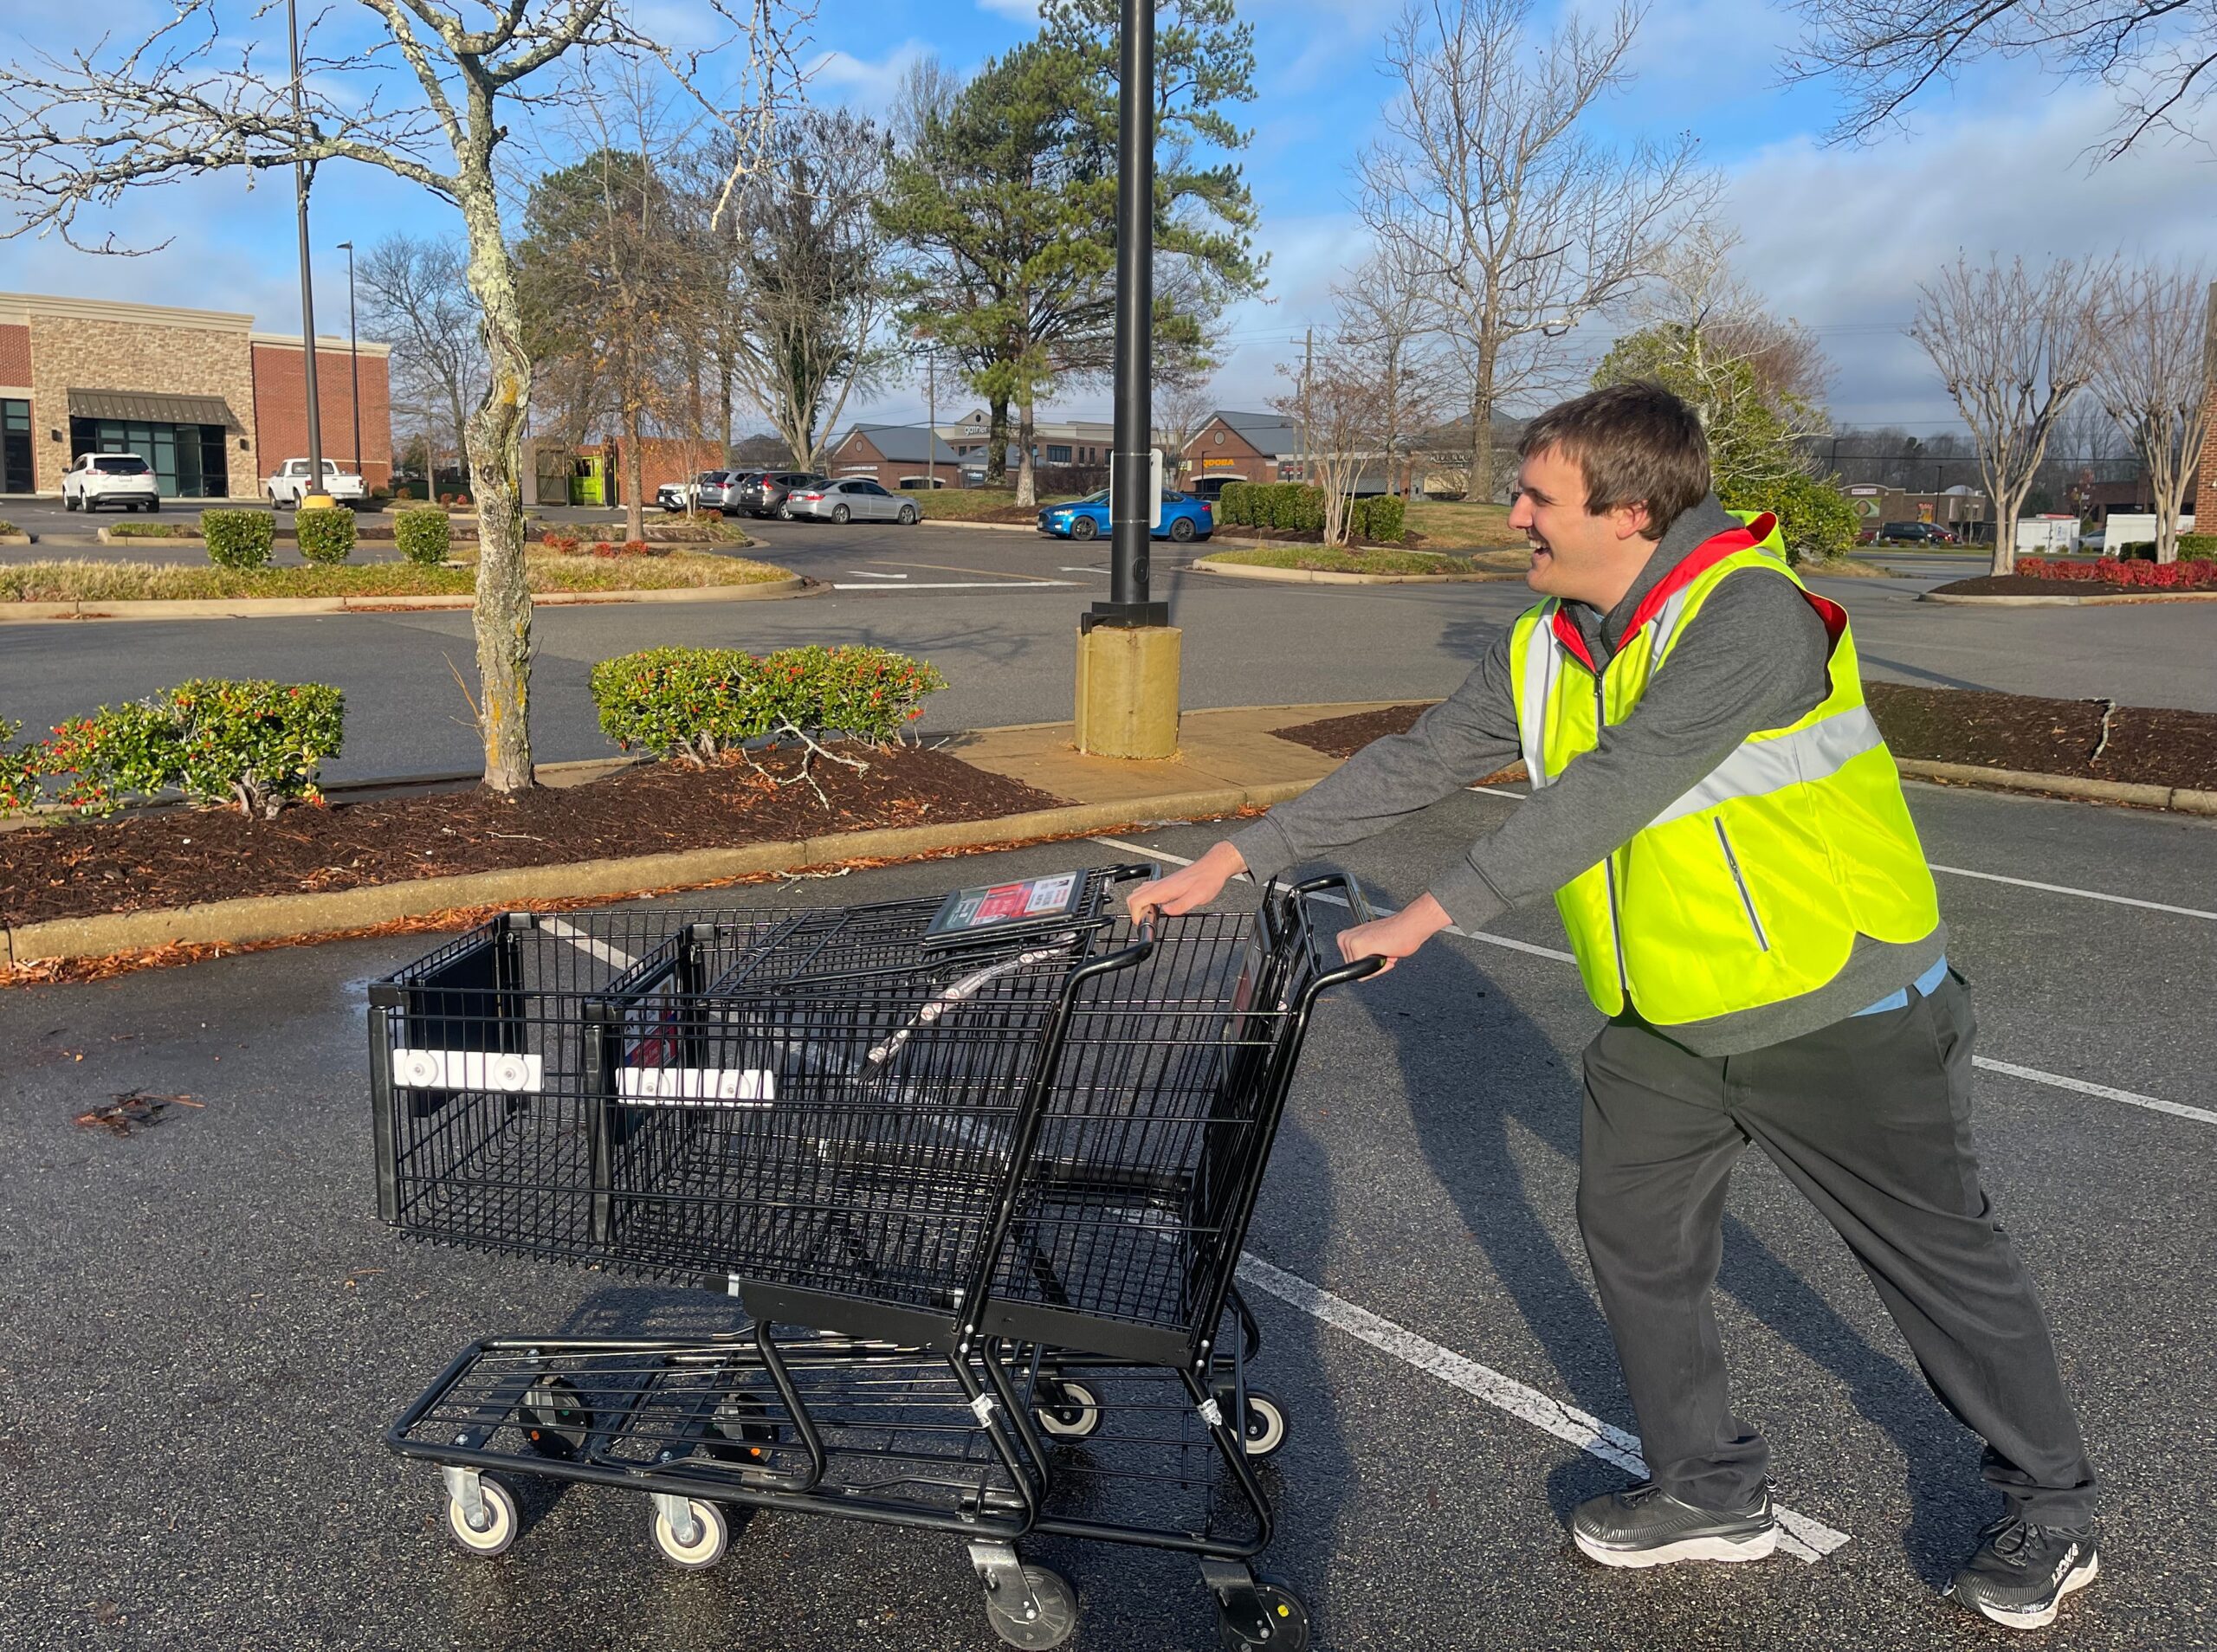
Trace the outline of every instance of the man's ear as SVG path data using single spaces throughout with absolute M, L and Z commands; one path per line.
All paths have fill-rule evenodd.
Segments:
M 1635 536 L 1654 538 L 1649 532 L 1651 518 L 1648 504 L 1645 500 L 1613 507 L 1609 513 L 1614 535 L 1619 541 L 1630 539 Z

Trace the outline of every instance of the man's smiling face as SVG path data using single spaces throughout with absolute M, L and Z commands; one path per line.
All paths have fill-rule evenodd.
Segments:
M 1635 569 L 1653 546 L 1641 533 L 1648 520 L 1645 505 L 1619 506 L 1597 514 L 1587 511 L 1588 484 L 1581 464 L 1556 448 L 1549 447 L 1526 456 L 1520 466 L 1517 494 L 1510 510 L 1509 525 L 1526 533 L 1533 558 L 1526 576 L 1529 587 L 1542 595 L 1597 603 L 1613 587 L 1619 589 L 1627 557 Z

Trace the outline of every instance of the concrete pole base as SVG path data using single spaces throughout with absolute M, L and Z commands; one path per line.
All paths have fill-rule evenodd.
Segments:
M 1175 756 L 1178 747 L 1181 632 L 1177 627 L 1121 627 L 1100 625 L 1078 636 L 1076 700 L 1076 745 L 1085 754 L 1128 758 L 1163 759 Z
M 295 509 L 320 509 L 335 508 L 337 501 L 333 496 L 319 494 L 308 494 L 299 500 Z

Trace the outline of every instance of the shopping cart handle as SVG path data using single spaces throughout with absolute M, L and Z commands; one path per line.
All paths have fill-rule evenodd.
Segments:
M 1293 906 L 1301 920 L 1302 939 L 1309 954 L 1310 967 L 1315 971 L 1311 990 L 1319 991 L 1375 975 L 1386 966 L 1385 958 L 1374 956 L 1329 965 L 1320 951 L 1320 931 L 1308 920 L 1307 898 L 1320 894 L 1342 901 L 1358 926 L 1374 921 L 1374 914 L 1359 882 L 1345 873 L 1333 872 L 1309 878 L 1292 887 Z

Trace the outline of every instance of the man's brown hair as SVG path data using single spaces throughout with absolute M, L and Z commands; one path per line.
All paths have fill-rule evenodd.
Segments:
M 1658 384 L 1638 380 L 1604 387 L 1558 404 L 1530 421 L 1519 440 L 1520 459 L 1552 449 L 1579 465 L 1586 481 L 1587 513 L 1597 515 L 1618 507 L 1645 503 L 1650 519 L 1643 536 L 1658 541 L 1673 520 L 1710 493 L 1711 474 L 1706 436 L 1697 416 L 1685 402 Z

